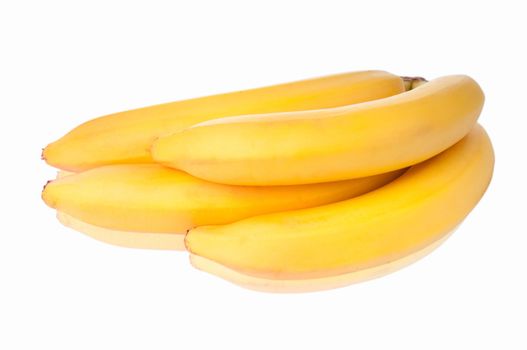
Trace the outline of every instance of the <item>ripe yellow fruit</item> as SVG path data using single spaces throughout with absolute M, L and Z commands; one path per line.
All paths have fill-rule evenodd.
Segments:
M 308 185 L 265 187 L 234 186 L 211 183 L 194 177 L 186 173 L 154 164 L 137 164 L 135 165 L 114 165 L 97 168 L 59 178 L 47 184 L 42 194 L 44 201 L 51 207 L 89 224 L 111 229 L 125 231 L 182 233 L 193 227 L 201 225 L 230 223 L 248 217 L 261 214 L 308 207 L 335 202 L 368 192 L 385 184 L 399 176 L 402 170 L 370 177 L 337 182 Z
M 357 271 L 342 274 L 316 278 L 300 279 L 273 279 L 248 275 L 198 255 L 190 254 L 190 262 L 195 268 L 214 275 L 244 288 L 265 292 L 282 293 L 294 293 L 318 291 L 338 288 L 384 276 L 385 275 L 399 270 L 417 261 L 430 253 L 445 241 L 451 235 L 448 234 L 422 249 L 403 257 L 383 264 Z
M 472 210 L 486 190 L 493 172 L 494 156 L 491 143 L 483 128 L 477 125 L 465 138 L 437 156 L 412 167 L 397 179 L 376 190 L 342 202 L 306 209 L 256 216 L 230 224 L 196 227 L 186 234 L 186 247 L 191 253 L 208 259 L 244 274 L 270 279 L 308 279 L 339 275 L 374 267 L 396 260 L 420 250 L 436 241 L 455 228 Z
M 484 95 L 478 84 L 470 77 L 459 75 L 444 77 L 430 81 L 404 93 L 378 100 L 341 107 L 327 109 L 222 118 L 201 123 L 176 133 L 159 139 L 153 144 L 152 155 L 156 161 L 170 167 L 181 169 L 197 177 L 214 182 L 236 185 L 287 185 L 326 182 L 373 175 L 406 167 L 428 159 L 451 146 L 467 134 L 476 122 L 484 102 Z
M 422 78 L 401 77 L 382 71 L 362 71 L 329 76 L 266 87 L 174 102 L 112 114 L 91 120 L 75 128 L 43 150 L 43 159 L 60 170 L 55 180 L 48 182 L 42 193 L 43 202 L 57 211 L 57 217 L 62 224 L 100 241 L 124 247 L 189 251 L 192 266 L 247 288 L 271 292 L 303 292 L 335 288 L 378 277 L 397 270 L 423 257 L 444 242 L 477 204 L 491 181 L 494 164 L 494 153 L 489 137 L 477 121 L 484 103 L 484 95 L 478 84 L 468 76 L 460 75 L 442 77 L 429 82 Z
M 75 172 L 109 164 L 151 163 L 150 146 L 154 139 L 162 135 L 169 134 L 206 120 L 235 115 L 292 111 L 333 107 L 373 100 L 397 94 L 406 91 L 401 77 L 382 71 L 362 71 L 329 76 L 267 87 L 204 97 L 169 103 L 112 114 L 91 120 L 75 128 L 58 140 L 45 147 L 42 156 L 49 164 L 58 168 Z

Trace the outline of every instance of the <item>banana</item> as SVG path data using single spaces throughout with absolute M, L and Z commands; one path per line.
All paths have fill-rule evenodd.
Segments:
M 309 207 L 338 201 L 362 194 L 385 184 L 399 176 L 403 171 L 396 171 L 375 176 L 330 183 L 308 185 L 265 187 L 234 186 L 211 183 L 194 177 L 186 173 L 154 164 L 138 164 L 134 165 L 111 165 L 97 168 L 59 178 L 47 184 L 42 193 L 43 200 L 49 206 L 88 224 L 115 230 L 141 232 L 182 233 L 191 228 L 200 225 L 229 223 L 254 215 Z
M 92 238 L 102 242 L 118 246 L 130 248 L 170 250 L 184 251 L 184 233 L 135 232 L 131 231 L 114 230 L 89 224 L 63 212 L 57 210 L 57 219 L 65 226 L 82 233 Z M 59 179 L 74 174 L 74 173 L 60 170 L 55 178 Z
M 397 271 L 423 258 L 439 247 L 453 233 L 450 233 L 422 249 L 401 258 L 376 266 L 356 271 L 333 276 L 305 279 L 272 279 L 254 276 L 245 274 L 198 255 L 190 254 L 190 259 L 191 265 L 197 269 L 219 277 L 229 282 L 248 289 L 264 292 L 279 293 L 298 293 L 319 291 L 338 288 L 378 278 Z
M 188 231 L 185 240 L 187 250 L 193 254 L 213 261 L 243 274 L 266 279 L 281 280 L 312 279 L 341 275 L 383 265 L 417 252 L 443 237 L 461 223 L 483 195 L 492 177 L 494 158 L 491 142 L 483 128 L 477 124 L 469 134 L 456 144 L 440 154 L 412 167 L 397 179 L 378 189 L 358 197 L 332 204 L 306 209 L 256 216 L 226 225 L 201 226 Z
M 198 124 L 169 136 L 162 137 L 155 141 L 152 148 L 152 157 L 159 163 L 183 170 L 193 175 L 213 182 L 236 185 L 254 185 L 258 186 L 303 184 L 335 181 L 378 174 L 409 166 L 425 160 L 450 147 L 468 133 L 477 120 L 484 102 L 484 95 L 478 84 L 468 76 L 456 75 L 436 79 L 418 86 L 410 91 L 378 100 L 341 107 L 316 110 L 242 116 L 217 119 Z
M 94 119 L 75 128 L 58 140 L 47 146 L 43 151 L 42 158 L 49 164 L 58 168 L 76 172 L 104 165 L 114 164 L 151 163 L 150 146 L 153 140 L 160 135 L 169 134 L 203 121 L 233 115 L 280 112 L 333 107 L 373 100 L 397 94 L 406 90 L 401 78 L 383 71 L 363 71 L 335 75 L 261 88 L 204 97 L 158 105 L 109 115 Z

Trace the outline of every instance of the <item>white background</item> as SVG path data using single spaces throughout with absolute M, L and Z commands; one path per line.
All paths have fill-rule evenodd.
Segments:
M 450 349 L 454 348 L 525 349 L 527 316 L 525 199 L 526 93 L 525 13 L 521 8 L 522 1 L 414 1 L 357 2 L 315 1 L 207 1 L 2 1 L 0 7 L 0 98 L 3 212 L 0 239 L 0 349 L 7 349 L 287 349 Z M 184 253 L 135 250 L 105 245 L 61 226 L 40 199 L 41 186 L 56 173 L 39 159 L 41 148 L 81 122 L 102 114 L 186 98 L 360 69 L 384 69 L 400 75 L 421 75 L 429 78 L 462 72 L 475 78 L 486 92 L 487 102 L 480 120 L 493 139 L 497 157 L 494 179 L 485 197 L 457 232 L 438 250 L 410 267 L 381 279 L 332 291 L 292 295 L 264 294 L 245 290 L 191 268 Z

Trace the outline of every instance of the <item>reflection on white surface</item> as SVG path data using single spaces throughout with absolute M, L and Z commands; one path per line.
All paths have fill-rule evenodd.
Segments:
M 89 224 L 57 210 L 57 218 L 62 224 L 77 231 L 85 234 L 97 240 L 114 245 L 125 247 L 147 249 L 174 250 L 185 250 L 183 233 L 151 233 L 114 230 Z

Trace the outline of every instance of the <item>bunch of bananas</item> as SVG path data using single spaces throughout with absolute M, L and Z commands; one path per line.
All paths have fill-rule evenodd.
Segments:
M 414 261 L 441 243 L 471 211 L 485 192 L 493 172 L 494 157 L 491 142 L 477 120 L 484 102 L 483 92 L 473 79 L 462 75 L 448 76 L 429 81 L 419 78 L 400 77 L 383 71 L 361 71 L 170 103 L 103 116 L 80 125 L 44 149 L 42 159 L 61 170 L 56 178 L 45 186 L 42 196 L 47 205 L 57 210 L 59 220 L 66 225 L 102 241 L 127 247 L 188 250 L 194 266 L 246 287 L 261 290 L 284 292 L 317 290 L 337 287 L 386 274 Z

